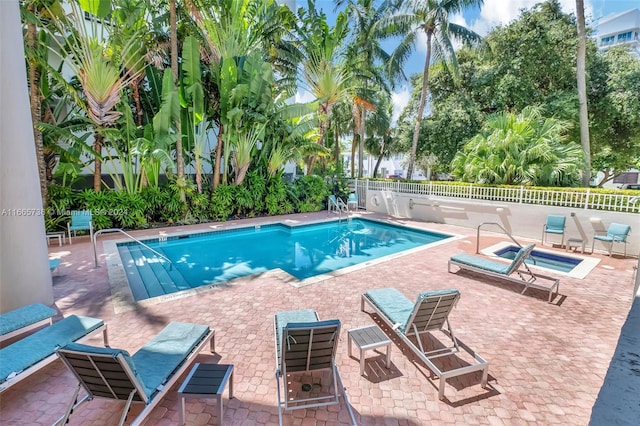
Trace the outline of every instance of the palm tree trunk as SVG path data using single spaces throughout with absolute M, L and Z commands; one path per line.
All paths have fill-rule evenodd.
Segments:
M 343 167 L 342 162 L 340 156 L 341 151 L 340 147 L 339 134 L 337 127 L 337 126 L 334 125 L 334 158 L 338 172 L 342 172 Z
M 364 142 L 366 130 L 365 124 L 366 116 L 366 109 L 361 105 L 361 116 L 360 131 L 360 135 L 358 147 L 358 177 L 363 179 L 363 168 L 364 146 Z
M 93 181 L 94 191 L 99 192 L 101 189 L 102 184 L 101 175 L 101 158 L 99 157 L 101 154 L 103 142 L 103 137 L 104 136 L 95 131 L 94 136 L 94 140 L 93 149 L 96 153 L 94 164 L 94 177 Z
M 29 79 L 30 101 L 30 106 L 32 118 L 36 154 L 40 183 L 41 194 L 43 206 L 47 206 L 47 188 L 46 165 L 44 155 L 44 146 L 42 133 L 35 125 L 41 121 L 42 112 L 41 109 L 40 78 L 40 74 L 36 60 L 29 60 Z M 30 22 L 27 26 L 27 46 L 29 51 L 34 54 L 38 46 L 38 37 L 37 26 Z M 34 14 L 35 6 L 32 1 L 28 7 L 30 12 Z
M 373 178 L 375 178 L 378 172 L 379 167 L 383 158 L 383 154 L 385 150 L 385 140 L 383 136 L 382 143 L 380 149 L 380 154 L 377 159 L 376 163 L 371 176 Z
M 213 170 L 213 191 L 219 186 L 220 182 L 221 163 L 222 151 L 223 139 L 224 125 L 220 123 L 219 125 L 219 129 L 217 138 L 217 142 L 215 154 L 215 162 Z
M 176 0 L 169 0 L 170 22 L 170 44 L 171 66 L 174 82 L 174 86 L 177 91 L 178 76 L 178 62 L 177 29 Z M 182 143 L 181 124 L 179 118 L 176 124 L 176 132 L 178 136 L 176 143 L 176 157 L 177 177 L 181 184 L 184 178 L 184 162 L 182 148 Z M 179 192 L 180 200 L 184 202 L 186 201 L 186 195 L 181 185 L 179 187 L 181 188 Z
M 424 70 L 423 73 L 423 82 L 419 106 L 417 114 L 412 143 L 407 173 L 407 179 L 412 179 L 413 172 L 421 126 L 422 119 L 424 111 L 428 89 L 428 82 L 431 48 L 432 32 L 427 30 L 427 47 Z
M 579 103 L 580 138 L 584 153 L 585 169 L 582 178 L 582 184 L 586 187 L 590 186 L 591 174 L 591 166 L 590 143 L 588 114 L 586 88 L 586 73 L 585 69 L 586 45 L 586 35 L 584 11 L 584 0 L 576 0 L 577 25 L 578 31 L 577 73 L 577 83 Z
M 134 101 L 136 106 L 136 124 L 141 127 L 143 123 L 143 111 L 140 96 L 138 84 L 138 80 L 134 79 L 131 83 L 133 94 Z

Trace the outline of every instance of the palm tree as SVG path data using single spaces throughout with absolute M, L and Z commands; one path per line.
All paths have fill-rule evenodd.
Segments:
M 585 62 L 586 54 L 586 32 L 584 10 L 584 0 L 576 0 L 577 27 L 578 33 L 577 70 L 577 84 L 579 103 L 580 137 L 581 143 L 584 153 L 585 168 L 582 177 L 582 182 L 583 186 L 588 187 L 591 179 L 591 161 L 588 113 L 587 103 Z
M 429 77 L 429 70 L 432 54 L 435 58 L 443 60 L 449 59 L 454 71 L 457 75 L 457 62 L 452 41 L 457 40 L 467 43 L 475 43 L 482 39 L 478 34 L 460 25 L 450 22 L 451 17 L 469 7 L 478 7 L 483 4 L 483 0 L 408 0 L 401 3 L 399 12 L 385 19 L 381 24 L 391 35 L 399 35 L 403 37 L 398 46 L 391 55 L 392 64 L 402 64 L 406 61 L 413 50 L 418 39 L 419 32 L 423 32 L 426 37 L 426 52 L 422 88 L 414 130 L 408 166 L 407 177 L 411 179 L 413 172 L 417 148 L 428 91 Z
M 356 96 L 353 103 L 354 125 L 354 144 L 357 143 L 359 161 L 358 166 L 358 176 L 362 177 L 363 171 L 363 145 L 366 135 L 367 111 L 371 111 L 376 94 L 368 88 L 374 86 L 389 93 L 389 89 L 385 83 L 385 77 L 381 75 L 378 65 L 386 64 L 390 65 L 385 69 L 390 71 L 389 79 L 393 79 L 398 72 L 397 62 L 390 64 L 390 57 L 380 44 L 381 39 L 385 37 L 384 30 L 379 24 L 383 18 L 391 9 L 391 2 L 385 1 L 378 4 L 373 0 L 348 0 L 348 5 L 346 10 L 353 33 L 352 41 L 349 46 L 347 56 L 350 68 L 359 70 L 356 83 Z M 346 0 L 337 0 L 336 6 L 341 6 Z M 355 153 L 353 147 L 351 153 Z M 354 175 L 352 166 L 352 177 Z
M 343 44 L 348 33 L 348 23 L 346 14 L 340 12 L 337 17 L 335 26 L 332 28 L 327 24 L 325 15 L 316 11 L 314 2 L 310 0 L 308 11 L 300 9 L 299 24 L 296 30 L 299 38 L 299 51 L 302 56 L 302 85 L 319 102 L 318 111 L 320 122 L 318 144 L 324 147 L 326 134 L 329 127 L 333 108 L 340 101 L 353 98 L 353 80 L 354 74 L 343 58 Z M 311 174 L 317 156 L 311 155 L 308 166 L 307 173 Z
M 570 123 L 557 119 L 544 117 L 541 108 L 527 107 L 519 114 L 507 113 L 496 114 L 488 119 L 481 132 L 470 140 L 452 161 L 452 173 L 464 181 L 484 183 L 513 185 L 518 184 L 548 186 L 572 186 L 579 182 L 579 172 L 582 161 L 582 150 L 576 143 L 565 143 Z

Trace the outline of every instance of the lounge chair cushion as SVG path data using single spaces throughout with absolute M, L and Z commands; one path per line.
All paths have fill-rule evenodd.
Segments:
M 312 309 L 305 309 L 303 310 L 297 310 L 277 312 L 275 315 L 277 326 L 277 343 L 279 346 L 282 341 L 282 331 L 285 326 L 290 323 L 306 323 L 317 322 L 319 318 L 318 317 L 316 311 Z
M 594 235 L 594 239 L 609 242 L 625 242 L 627 237 L 630 232 L 630 226 L 622 224 L 615 223 L 611 223 L 607 230 L 607 235 Z
M 506 264 L 493 261 L 464 253 L 463 253 L 452 256 L 451 259 L 452 261 L 496 273 L 508 275 L 507 272 L 509 271 L 511 264 Z
M 142 382 L 147 396 L 151 399 L 158 388 L 162 385 L 175 369 L 179 367 L 202 339 L 206 336 L 210 329 L 207 325 L 203 325 L 175 322 L 171 322 L 165 328 L 133 355 L 131 359 Z
M 448 289 L 432 291 L 423 292 L 419 294 L 417 300 L 416 299 L 416 304 L 422 301 L 422 299 L 428 298 L 430 297 L 446 295 L 451 294 L 461 294 L 458 292 L 460 291 L 455 288 L 450 288 L 452 289 Z
M 104 325 L 103 321 L 95 318 L 72 315 L 63 319 L 0 350 L 0 382 L 4 381 L 14 373 L 18 373 L 54 354 L 57 349 L 77 340 Z
M 508 275 L 509 275 L 515 272 L 529 255 L 533 249 L 535 245 L 532 244 L 521 247 L 520 249 L 516 254 L 506 273 Z
M 414 304 L 395 288 L 383 288 L 379 289 L 369 290 L 366 294 L 369 299 L 388 317 L 391 323 L 398 326 L 398 330 L 404 332 L 407 323 L 414 309 Z
M 35 304 L 31 304 L 0 315 L 0 336 L 4 335 L 47 319 L 56 315 L 57 311 L 43 304 L 37 303 Z
M 50 270 L 53 271 L 60 265 L 61 261 L 60 259 L 50 259 L 49 262 Z

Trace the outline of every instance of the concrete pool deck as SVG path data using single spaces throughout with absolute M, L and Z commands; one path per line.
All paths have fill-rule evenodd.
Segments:
M 61 316 L 78 314 L 101 318 L 108 324 L 111 347 L 135 352 L 171 320 L 207 324 L 216 329 L 216 353 L 201 352 L 196 361 L 234 364 L 234 399 L 225 403 L 224 424 L 277 424 L 273 315 L 276 311 L 311 308 L 317 311 L 321 319 L 340 318 L 342 325 L 337 362 L 359 424 L 449 425 L 490 424 L 544 424 L 587 425 L 633 299 L 633 268 L 638 259 L 586 254 L 602 260 L 584 279 L 561 276 L 560 295 L 549 305 L 546 292 L 531 290 L 521 296 L 521 286 L 463 272 L 448 274 L 447 259 L 460 252 L 475 253 L 476 234 L 474 229 L 368 214 L 397 223 L 462 236 L 453 241 L 374 264 L 295 289 L 279 274 L 268 273 L 223 284 L 196 294 L 147 305 L 133 305 L 116 313 L 117 295 L 112 293 L 102 242 L 121 239 L 121 235 L 101 235 L 98 244 L 100 268 L 94 268 L 93 250 L 88 237 L 74 238 L 73 245 L 49 246 L 50 256 L 62 259 L 53 279 L 54 300 Z M 360 376 L 358 360 L 347 355 L 347 330 L 377 322 L 375 317 L 360 311 L 360 295 L 371 288 L 394 287 L 413 300 L 419 292 L 455 287 L 461 291 L 461 299 L 450 318 L 455 334 L 489 362 L 489 389 L 482 389 L 475 374 L 448 381 L 444 402 L 437 399 L 438 380 L 430 378 L 429 371 L 411 356 L 405 345 L 394 338 L 390 369 L 385 369 L 385 355 L 379 354 L 367 359 L 365 376 Z M 78 382 L 58 360 L 0 394 L 0 422 L 4 424 L 51 424 L 63 414 Z M 74 412 L 69 424 L 116 425 L 124 403 L 94 399 Z M 284 424 L 301 425 L 348 424 L 348 412 L 343 405 L 287 412 Z M 183 378 L 167 394 L 152 413 L 147 424 L 169 425 L 178 423 L 177 390 Z M 191 401 L 186 405 L 188 425 L 217 424 L 215 405 L 205 399 Z M 262 218 L 218 224 L 202 224 L 179 228 L 167 228 L 166 232 L 206 230 L 218 226 L 272 222 L 278 218 Z M 281 219 L 305 222 L 327 218 L 327 212 L 286 216 Z M 481 248 L 506 240 L 502 235 L 482 233 Z M 158 235 L 157 230 L 132 232 L 135 237 Z M 134 404 L 129 417 L 130 421 L 141 408 Z

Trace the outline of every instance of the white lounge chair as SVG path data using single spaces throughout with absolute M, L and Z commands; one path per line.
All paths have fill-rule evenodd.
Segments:
M 361 296 L 361 310 L 365 312 L 365 301 L 379 316 L 408 346 L 429 369 L 440 379 L 439 386 L 439 399 L 444 399 L 446 379 L 482 370 L 481 386 L 486 388 L 488 377 L 488 362 L 473 350 L 462 342 L 455 336 L 448 317 L 461 294 L 455 289 L 420 293 L 413 303 L 395 288 L 372 289 Z M 455 356 L 462 348 L 475 360 L 475 364 L 466 365 L 444 371 L 434 363 L 434 359 L 445 356 Z M 421 336 L 435 331 L 442 331 L 451 341 L 452 345 L 428 351 L 424 347 Z
M 119 424 L 124 424 L 132 402 L 141 402 L 146 406 L 130 424 L 135 425 L 141 424 L 155 406 L 182 374 L 191 364 L 195 357 L 206 344 L 210 343 L 211 352 L 214 353 L 214 331 L 205 325 L 172 322 L 131 357 L 126 350 L 97 347 L 79 344 L 68 344 L 56 352 L 77 378 L 79 383 L 65 414 L 56 424 L 63 425 L 78 406 L 96 397 L 109 399 L 126 401 Z M 88 395 L 76 403 L 81 387 Z
M 53 316 L 57 314 L 56 310 L 43 304 L 38 303 L 25 306 L 5 313 L 0 315 L 0 342 L 7 340 L 31 330 L 47 324 L 51 326 Z
M 552 302 L 554 291 L 557 296 L 559 289 L 559 279 L 537 273 L 533 273 L 524 260 L 531 254 L 535 246 L 532 244 L 520 248 L 512 262 L 510 264 L 498 262 L 464 253 L 452 256 L 448 263 L 448 271 L 452 273 L 451 265 L 455 265 L 460 269 L 464 269 L 472 271 L 476 273 L 487 275 L 507 280 L 515 283 L 525 285 L 521 295 L 530 287 L 541 289 L 549 292 L 548 301 Z M 517 278 L 511 276 L 515 274 Z
M 104 344 L 108 345 L 107 327 L 101 319 L 71 315 L 20 340 L 0 350 L 0 393 L 14 384 L 57 359 L 56 350 L 60 347 L 70 343 L 84 340 L 97 333 L 102 331 Z
M 276 313 L 274 321 L 276 357 L 276 372 L 279 422 L 282 426 L 282 417 L 283 411 L 339 404 L 342 396 L 346 405 L 353 424 L 357 424 L 337 367 L 335 359 L 341 324 L 339 320 L 320 321 L 315 310 L 304 310 L 286 311 Z M 328 371 L 331 377 L 329 393 L 297 399 L 295 393 L 289 387 L 289 374 L 310 373 L 315 371 Z

